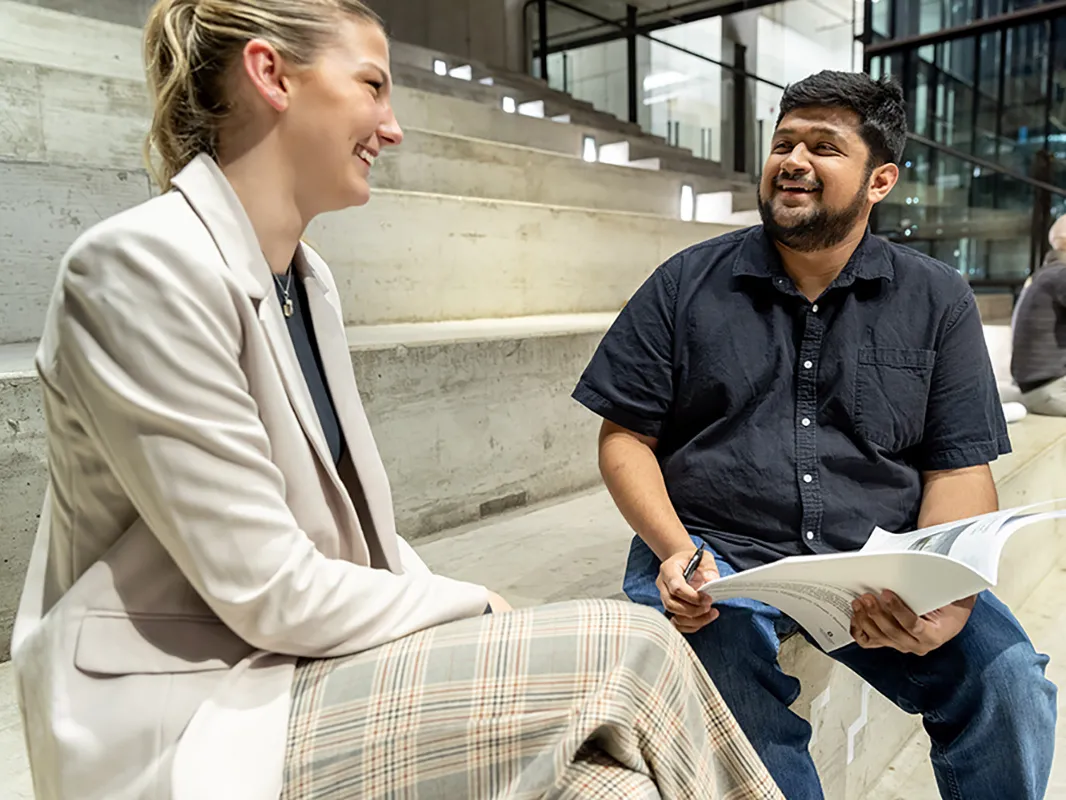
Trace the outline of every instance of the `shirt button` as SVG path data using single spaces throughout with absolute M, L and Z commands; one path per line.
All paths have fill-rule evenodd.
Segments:
M 807 369 L 811 369 L 813 366 L 813 362 L 809 360 L 808 360 L 803 363 L 804 368 Z
M 819 305 L 817 304 L 813 304 L 811 309 L 813 313 L 817 313 L 819 310 Z
M 812 475 L 808 474 L 804 474 L 806 475 L 803 475 L 803 481 L 806 483 L 811 483 L 813 479 Z
M 814 532 L 812 531 L 807 531 L 806 534 L 806 538 L 811 541 L 814 537 Z
M 810 419 L 808 418 L 802 418 L 801 423 L 804 427 L 808 427 L 811 423 Z

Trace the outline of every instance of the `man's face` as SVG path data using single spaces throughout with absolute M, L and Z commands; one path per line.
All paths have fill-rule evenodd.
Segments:
M 770 154 L 765 165 L 759 191 L 759 208 L 767 232 L 780 243 L 797 250 L 808 252 L 829 248 L 844 240 L 859 222 L 865 225 L 870 209 L 884 195 L 872 189 L 874 173 L 869 163 L 870 153 L 859 132 L 860 120 L 855 112 L 836 108 L 806 108 L 795 110 L 784 117 L 774 135 Z

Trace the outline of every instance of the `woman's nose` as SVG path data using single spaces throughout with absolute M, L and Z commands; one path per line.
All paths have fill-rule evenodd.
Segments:
M 378 132 L 378 136 L 384 146 L 397 146 L 402 143 L 404 136 L 403 132 L 393 112 L 390 107 L 387 117 L 379 127 Z

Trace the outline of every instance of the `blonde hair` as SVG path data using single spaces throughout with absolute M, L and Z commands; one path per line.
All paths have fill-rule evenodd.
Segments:
M 287 61 L 298 66 L 308 66 L 336 32 L 339 15 L 348 15 L 382 26 L 380 18 L 359 0 L 158 0 L 149 14 L 144 33 L 144 55 L 149 89 L 153 100 L 153 118 L 144 149 L 146 164 L 164 192 L 170 188 L 172 178 L 201 152 L 216 156 L 220 126 L 231 110 L 225 79 L 247 42 L 259 38 L 269 41 Z M 158 155 L 159 165 L 153 157 L 153 150 Z

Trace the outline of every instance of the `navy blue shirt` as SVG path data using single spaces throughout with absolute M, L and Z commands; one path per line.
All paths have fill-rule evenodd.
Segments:
M 279 302 L 284 308 L 285 296 L 281 286 L 287 284 L 294 309 L 293 315 L 286 318 L 287 327 L 310 394 L 319 419 L 334 463 L 338 465 L 345 450 L 345 441 L 325 375 L 321 360 L 306 292 L 302 279 L 293 273 L 291 283 L 275 279 L 275 287 Z
M 784 270 L 778 252 L 759 226 L 723 236 L 683 251 L 658 268 L 630 300 L 599 346 L 572 396 L 601 416 L 635 432 L 658 438 L 657 453 L 671 501 L 688 531 L 703 538 L 739 571 L 792 555 L 855 550 L 864 544 L 875 525 L 896 533 L 915 528 L 922 497 L 922 471 L 952 469 L 988 463 L 1011 448 L 973 292 L 956 270 L 912 250 L 884 242 L 868 233 L 843 271 L 814 304 L 804 297 Z

